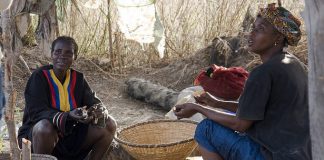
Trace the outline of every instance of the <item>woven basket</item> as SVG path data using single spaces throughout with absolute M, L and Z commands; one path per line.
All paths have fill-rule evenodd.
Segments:
M 0 160 L 8 160 L 12 159 L 12 157 L 10 153 L 0 153 Z
M 57 158 L 53 156 L 49 155 L 41 154 L 31 154 L 31 160 L 57 160 Z
M 31 154 L 31 160 L 57 160 L 57 158 L 53 156 L 49 155 L 41 154 Z M 8 160 L 12 159 L 11 154 L 9 153 L 0 153 L 0 160 Z
M 155 120 L 142 123 L 136 124 L 132 126 L 125 128 L 118 132 L 115 138 L 126 151 L 132 156 L 136 159 L 141 160 L 183 160 L 192 153 L 193 150 L 197 147 L 197 143 L 194 141 L 193 136 L 196 128 L 197 122 L 181 120 Z

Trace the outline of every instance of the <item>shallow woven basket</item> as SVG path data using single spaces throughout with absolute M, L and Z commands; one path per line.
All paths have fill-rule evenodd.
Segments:
M 190 155 L 197 146 L 197 144 L 193 138 L 197 123 L 197 122 L 181 120 L 155 120 L 136 124 L 132 126 L 125 128 L 118 132 L 115 138 L 126 151 L 132 156 L 136 159 L 141 160 L 183 160 Z
M 31 154 L 31 160 L 57 160 L 57 158 L 53 156 L 49 155 L 41 154 Z M 12 159 L 11 154 L 7 153 L 0 153 L 0 160 L 8 160 Z
M 31 160 L 57 160 L 57 158 L 53 156 L 49 155 L 41 154 L 31 154 Z

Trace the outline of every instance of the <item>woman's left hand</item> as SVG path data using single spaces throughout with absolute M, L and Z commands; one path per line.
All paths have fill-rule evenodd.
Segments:
M 196 107 L 200 107 L 196 104 L 192 103 L 187 103 L 183 104 L 175 106 L 175 107 L 174 111 L 175 115 L 179 118 L 177 119 L 188 118 L 192 116 L 196 113 L 197 113 Z
M 93 120 L 92 119 L 92 124 L 102 127 L 105 127 L 106 125 L 106 121 L 109 117 L 108 111 L 104 105 L 100 103 L 98 104 L 96 104 L 90 107 L 88 110 L 89 118 L 90 116 Z

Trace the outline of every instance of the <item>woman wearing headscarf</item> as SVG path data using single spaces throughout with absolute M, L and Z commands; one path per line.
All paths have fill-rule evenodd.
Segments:
M 83 160 L 89 153 L 89 159 L 96 160 L 101 159 L 111 144 L 116 128 L 116 122 L 108 113 L 106 108 L 92 90 L 85 79 L 83 74 L 71 68 L 73 61 L 77 58 L 78 46 L 72 37 L 62 36 L 53 41 L 51 51 L 52 65 L 43 66 L 33 72 L 27 83 L 24 95 L 26 103 L 24 113 L 22 126 L 18 130 L 18 140 L 21 147 L 22 138 L 29 139 L 32 143 L 32 149 L 33 153 L 54 155 L 60 160 Z
M 267 8 L 261 8 L 254 23 L 248 39 L 248 46 L 249 50 L 260 56 L 263 63 L 254 69 L 250 74 L 238 103 L 228 102 L 222 101 L 215 98 L 208 93 L 205 93 L 195 98 L 201 104 L 189 103 L 181 105 L 176 107 L 175 114 L 180 118 L 188 117 L 198 112 L 208 117 L 198 124 L 195 135 L 195 139 L 198 143 L 202 155 L 205 160 L 261 160 L 265 159 L 270 160 L 307 160 L 311 159 L 311 146 L 309 128 L 307 73 L 302 64 L 296 57 L 284 51 L 284 48 L 289 45 L 296 46 L 301 37 L 300 25 L 300 21 L 287 10 L 281 6 L 277 7 L 273 4 L 269 4 Z M 237 114 L 234 116 L 223 114 L 205 106 L 205 105 L 229 110 Z

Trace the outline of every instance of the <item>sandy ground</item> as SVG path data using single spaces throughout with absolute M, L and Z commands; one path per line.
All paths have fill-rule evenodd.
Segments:
M 97 93 L 99 97 L 107 107 L 110 113 L 117 121 L 119 128 L 127 126 L 133 124 L 153 119 L 163 118 L 166 112 L 159 107 L 151 105 L 141 101 L 139 101 L 128 96 L 125 90 L 126 86 L 123 82 L 128 79 L 128 76 L 123 78 L 118 78 L 114 80 L 106 78 L 100 74 L 95 75 L 89 75 L 85 76 L 89 79 L 89 83 L 93 90 Z

